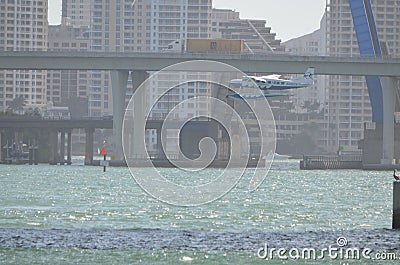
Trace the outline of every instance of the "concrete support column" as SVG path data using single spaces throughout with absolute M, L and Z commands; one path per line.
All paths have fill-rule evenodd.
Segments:
M 128 137 L 129 141 L 128 155 L 131 159 L 134 155 L 133 141 L 134 139 L 133 130 L 133 128 L 132 131 L 130 132 Z M 131 126 L 132 128 L 134 127 L 130 125 L 128 126 Z M 126 150 L 125 151 L 126 153 Z
M 400 182 L 396 181 L 393 186 L 393 215 L 392 228 L 395 229 L 400 229 Z
M 123 158 L 127 159 L 133 156 L 133 150 L 131 142 L 132 142 L 133 138 L 133 137 L 132 133 L 128 133 L 127 136 L 126 134 L 124 139 L 123 137 L 123 141 L 126 145 L 126 141 L 128 143 L 125 147 L 124 151 L 125 157 Z M 123 128 L 132 127 L 132 125 L 126 120 L 125 119 L 123 126 L 125 127 Z M 124 130 L 126 130 L 125 128 Z
M 132 74 L 133 89 L 135 100 L 135 102 L 140 102 L 140 104 L 134 104 L 134 121 L 140 124 L 145 124 L 146 104 L 146 95 L 145 91 L 139 91 L 137 90 L 143 82 L 147 79 L 149 75 L 146 71 L 133 71 Z M 146 152 L 144 143 L 145 141 L 145 130 L 133 124 L 133 143 L 134 157 L 143 158 L 147 157 L 147 152 Z
M 161 123 L 159 128 L 157 128 L 157 143 L 158 157 L 161 159 L 166 159 L 169 153 L 168 151 L 167 142 L 167 137 L 168 129 L 166 128 L 165 127 L 163 131 L 162 128 L 163 125 L 162 125 Z M 164 142 L 164 147 L 163 145 Z
M 165 158 L 165 154 L 162 146 L 162 137 L 161 128 L 158 128 L 156 134 L 157 132 L 157 150 L 158 158 L 162 158 L 163 159 Z
M 16 145 L 20 145 L 19 144 L 22 139 L 22 133 L 19 129 L 15 129 L 17 130 L 14 130 L 14 143 L 16 143 Z
M 3 151 L 2 138 L 2 134 L 3 134 L 1 130 L 0 132 L 0 161 L 3 161 Z
M 381 165 L 392 165 L 394 157 L 394 118 L 395 106 L 396 92 L 395 79 L 388 77 L 381 77 L 382 88 L 383 92 L 384 121 L 383 124 L 383 143 L 382 156 Z
M 231 155 L 230 159 L 234 161 L 238 161 L 241 159 L 241 155 L 244 154 L 245 154 L 246 150 L 245 151 L 240 140 L 240 126 L 238 121 L 232 121 L 231 124 L 231 135 L 232 133 L 231 142 L 231 146 L 229 149 Z
M 60 165 L 64 165 L 65 161 L 65 139 L 66 141 L 65 135 L 65 131 L 61 131 L 60 148 Z
M 86 137 L 85 150 L 85 159 L 84 164 L 87 165 L 93 165 L 93 151 L 94 129 L 92 128 L 87 128 L 85 129 L 86 133 Z
M 67 164 L 70 165 L 72 164 L 72 130 L 70 130 L 68 131 L 67 142 Z
M 123 150 L 122 143 L 122 133 L 123 119 L 126 106 L 125 102 L 127 83 L 129 75 L 129 71 L 111 71 L 112 90 L 113 102 L 113 135 L 114 153 L 116 160 L 124 160 Z
M 238 134 L 234 134 L 232 137 L 231 142 L 232 140 L 231 145 L 232 149 L 230 150 L 232 155 L 231 154 L 231 159 L 234 161 L 239 161 L 241 158 L 242 151 L 242 147 L 240 143 L 240 137 Z
M 58 161 L 57 162 L 58 152 L 58 131 L 56 130 L 53 130 L 51 131 L 50 132 L 49 152 L 49 161 L 50 165 L 56 165 Z

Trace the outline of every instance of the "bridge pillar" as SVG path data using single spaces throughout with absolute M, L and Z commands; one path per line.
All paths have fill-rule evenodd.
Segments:
M 72 130 L 70 130 L 68 131 L 67 142 L 67 164 L 70 165 L 72 164 Z
M 395 229 L 400 229 L 400 182 L 396 181 L 393 185 L 393 211 L 392 228 Z
M 126 128 L 131 128 L 128 130 L 129 132 L 123 139 L 123 141 L 128 141 L 128 145 L 125 145 L 126 148 L 124 150 L 125 159 L 134 157 L 133 156 L 133 148 L 132 144 L 133 140 L 133 120 L 129 119 L 130 120 L 125 120 L 123 126 L 124 124 L 125 131 L 126 133 Z M 131 115 L 131 114 L 132 113 L 128 114 Z
M 50 133 L 49 153 L 49 164 L 52 165 L 57 165 L 58 149 L 58 131 L 56 130 L 51 130 Z
M 85 130 L 86 134 L 85 153 L 85 159 L 84 164 L 87 165 L 93 165 L 93 148 L 94 132 L 94 128 L 86 128 Z
M 160 128 L 156 130 L 157 138 L 157 153 L 159 160 L 160 158 L 164 159 L 165 158 L 165 154 L 164 150 L 162 146 L 162 141 L 163 141 L 161 128 Z M 164 134 L 165 136 L 165 133 Z
M 0 161 L 3 161 L 3 151 L 2 138 L 3 132 L 4 131 L 0 130 Z
M 60 165 L 64 165 L 65 161 L 65 139 L 66 141 L 65 135 L 65 131 L 61 131 L 60 148 Z
M 384 165 L 394 165 L 394 118 L 395 106 L 396 92 L 395 79 L 388 77 L 381 77 L 381 81 L 383 88 L 384 115 L 383 130 L 383 148 L 381 164 Z
M 22 140 L 22 131 L 20 129 L 16 129 L 15 131 L 14 129 L 14 141 L 16 144 L 17 146 Z
M 138 122 L 140 124 L 145 124 L 146 105 L 146 93 L 144 90 L 140 91 L 137 90 L 140 86 L 150 75 L 145 71 L 132 71 L 133 92 L 135 97 L 135 100 L 138 99 L 136 102 L 140 102 L 140 104 L 134 104 L 133 109 L 134 107 L 134 122 Z M 147 157 L 147 153 L 142 147 L 145 140 L 145 130 L 133 124 L 133 153 L 134 157 L 143 158 Z
M 123 150 L 122 143 L 122 130 L 124 113 L 126 108 L 126 103 L 125 103 L 127 84 L 129 73 L 128 71 L 111 71 L 112 90 L 113 102 L 113 134 L 114 154 L 116 160 L 124 160 Z

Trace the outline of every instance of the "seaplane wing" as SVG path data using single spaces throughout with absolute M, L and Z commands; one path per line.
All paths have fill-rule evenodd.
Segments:
M 261 78 L 265 80 L 266 79 L 272 79 L 276 80 L 277 79 L 281 79 L 282 75 L 275 74 L 273 75 L 264 76 Z

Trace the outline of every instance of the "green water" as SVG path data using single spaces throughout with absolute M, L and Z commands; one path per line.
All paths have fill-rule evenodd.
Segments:
M 221 199 L 207 205 L 198 207 L 177 207 L 161 203 L 149 196 L 137 185 L 126 168 L 109 168 L 105 174 L 98 167 L 17 166 L 0 166 L 0 227 L 88 229 L 141 229 L 145 228 L 202 230 L 233 231 L 306 231 L 355 229 L 364 227 L 377 228 L 391 228 L 392 183 L 391 174 L 387 172 L 331 171 L 271 170 L 266 180 L 255 193 L 247 193 L 248 180 L 245 176 L 236 188 Z M 166 169 L 169 173 L 174 172 L 179 179 L 179 170 Z M 211 176 L 214 170 L 209 170 Z
M 276 162 L 265 181 L 258 190 L 252 193 L 247 192 L 249 178 L 245 176 L 233 190 L 222 198 L 212 203 L 198 207 L 178 207 L 162 203 L 143 192 L 125 168 L 109 168 L 105 174 L 100 167 L 67 166 L 0 166 L 0 228 L 91 230 L 140 230 L 147 229 L 189 231 L 216 231 L 240 233 L 251 232 L 270 232 L 341 231 L 390 228 L 392 212 L 392 182 L 391 172 L 346 171 L 299 171 L 296 162 Z M 122 264 L 140 263 L 147 264 L 196 263 L 219 264 L 292 264 L 300 262 L 274 262 L 257 259 L 255 254 L 236 252 L 200 252 L 168 249 L 164 250 L 94 250 L 72 249 L 0 249 L 0 263 L 18 264 L 47 263 L 68 263 L 91 264 L 95 263 Z M 165 169 L 164 172 L 172 179 L 189 183 L 203 182 L 218 175 L 220 171 L 211 169 L 201 175 L 191 174 L 187 175 L 173 169 Z M 337 261 L 331 264 L 341 264 Z

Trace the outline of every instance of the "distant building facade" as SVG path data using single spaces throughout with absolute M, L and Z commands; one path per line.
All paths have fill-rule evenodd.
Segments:
M 287 41 L 282 44 L 285 46 L 286 51 L 292 55 L 299 56 L 326 56 L 326 17 L 324 16 L 321 21 L 320 28 L 312 33 L 293 39 Z M 295 103 L 296 109 L 300 110 L 307 102 L 320 104 L 321 110 L 325 105 L 325 97 L 327 77 L 320 75 L 316 75 L 315 80 L 315 84 L 310 87 L 299 89 L 294 90 L 291 92 L 294 96 Z M 318 69 L 315 70 L 318 72 Z
M 62 24 L 67 26 L 82 27 L 80 26 L 88 27 L 90 26 L 91 8 L 93 0 L 62 0 L 62 19 L 61 17 Z
M 65 70 L 61 71 L 47 71 L 47 100 L 54 103 L 66 103 L 71 97 L 88 98 L 88 88 L 89 78 L 88 71 Z M 88 31 L 88 27 L 83 27 L 79 28 L 62 24 L 55 26 L 49 26 L 48 49 L 50 51 L 64 52 L 83 51 L 87 51 L 89 46 Z
M 323 134 L 319 143 L 332 153 L 340 149 L 351 151 L 358 150 L 359 140 L 363 138 L 365 124 L 372 124 L 372 110 L 368 91 L 364 76 L 330 76 L 317 78 L 317 87 L 295 91 L 298 104 L 307 100 L 320 99 L 325 98 L 324 111 Z M 358 42 L 355 32 L 349 2 L 345 0 L 327 0 L 326 13 L 321 23 L 320 29 L 310 34 L 285 42 L 286 50 L 294 55 L 310 55 L 348 57 L 360 57 Z M 400 24 L 398 13 L 400 6 L 400 0 L 391 1 L 371 0 L 380 40 L 387 43 L 391 56 L 400 56 L 400 32 L 397 28 Z M 324 93 L 320 90 L 325 86 Z
M 48 24 L 47 20 L 48 4 L 48 0 L 42 0 L 28 1 L 22 0 L 8 1 L 2 0 L 0 3 L 0 51 L 47 51 Z M 0 71 L 0 110 L 5 111 L 12 100 L 17 97 L 23 97 L 26 101 L 26 108 L 38 108 L 42 109 L 46 104 L 46 89 L 47 75 L 46 71 L 40 71 L 32 70 L 28 71 L 10 70 Z

